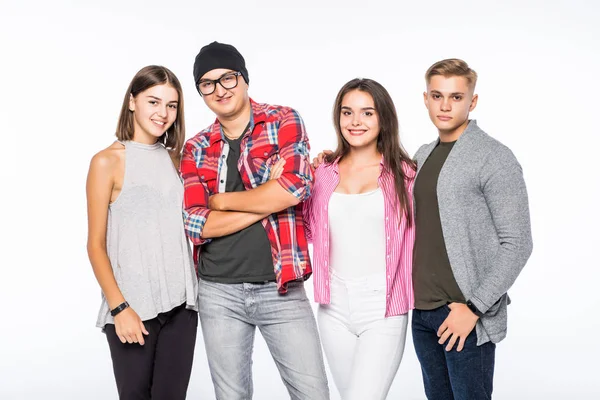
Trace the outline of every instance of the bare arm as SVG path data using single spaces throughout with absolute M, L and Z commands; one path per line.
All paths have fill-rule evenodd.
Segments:
M 107 252 L 106 240 L 108 209 L 114 185 L 114 168 L 119 161 L 117 157 L 112 157 L 102 152 L 93 157 L 91 162 L 86 185 L 88 216 L 88 241 L 87 246 L 88 254 L 94 273 L 108 304 L 109 308 L 113 309 L 126 300 L 116 282 Z M 119 313 L 114 319 L 116 332 L 122 343 L 137 343 L 145 345 L 143 334 L 148 334 L 142 321 L 132 308 L 127 308 Z
M 216 211 L 212 211 L 209 215 L 204 226 L 202 233 L 202 238 L 206 239 L 224 236 L 240 231 L 270 215 L 265 213 L 261 214 L 255 213 L 244 212 Z
M 217 237 L 222 236 L 236 232 L 247 227 L 263 218 L 267 217 L 270 213 L 264 214 L 230 211 L 214 211 L 210 213 L 210 218 L 208 218 L 203 231 L 203 237 Z M 285 161 L 282 159 L 272 166 L 270 173 L 270 180 L 275 180 L 279 178 L 283 172 Z
M 298 204 L 300 200 L 292 194 L 283 188 L 280 184 L 275 181 L 270 181 L 254 189 L 238 192 L 233 192 L 221 193 L 211 197 L 209 201 L 209 207 L 214 210 L 220 210 L 224 211 L 231 210 L 241 211 L 251 213 L 268 214 L 275 213 Z
M 88 218 L 88 237 L 87 246 L 88 254 L 94 273 L 111 309 L 126 301 L 116 282 L 107 253 L 106 240 L 108 208 L 114 183 L 113 174 L 113 165 L 115 161 L 100 153 L 93 158 L 91 162 L 86 185 Z

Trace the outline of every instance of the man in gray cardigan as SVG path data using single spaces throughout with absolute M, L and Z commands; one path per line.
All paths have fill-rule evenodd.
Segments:
M 507 293 L 531 254 L 532 244 L 527 194 L 520 165 L 510 150 L 481 130 L 474 120 L 469 120 L 469 113 L 475 108 L 478 98 L 474 93 L 477 75 L 463 60 L 449 59 L 434 63 L 426 73 L 427 90 L 423 96 L 432 121 L 438 129 L 439 139 L 420 148 L 415 155 L 418 170 L 414 188 L 416 221 L 416 236 L 413 275 L 415 298 L 412 327 L 415 349 L 421 365 L 426 395 L 430 399 L 490 399 L 492 394 L 495 345 L 507 335 L 507 305 L 510 301 Z

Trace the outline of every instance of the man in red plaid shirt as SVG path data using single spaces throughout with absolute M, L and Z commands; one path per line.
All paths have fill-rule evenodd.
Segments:
M 252 397 L 251 359 L 255 328 L 260 328 L 292 399 L 329 399 L 328 388 L 316 323 L 302 283 L 312 274 L 300 203 L 310 196 L 313 178 L 309 160 L 309 143 L 300 114 L 291 108 L 257 103 L 248 97 L 248 74 L 243 57 L 233 46 L 214 42 L 201 49 L 195 60 L 194 75 L 196 86 L 205 103 L 217 116 L 216 122 L 186 142 L 181 165 L 185 188 L 184 212 L 186 233 L 194 245 L 194 256 L 199 277 L 199 312 L 208 359 L 217 399 L 248 399 Z

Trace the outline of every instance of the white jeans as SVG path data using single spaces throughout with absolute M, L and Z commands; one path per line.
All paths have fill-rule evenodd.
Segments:
M 370 400 L 385 399 L 398 369 L 404 352 L 408 318 L 407 314 L 385 318 L 386 289 L 384 276 L 352 279 L 343 279 L 332 273 L 330 286 L 331 290 L 331 304 L 319 306 L 318 321 L 323 348 L 336 386 L 343 400 Z

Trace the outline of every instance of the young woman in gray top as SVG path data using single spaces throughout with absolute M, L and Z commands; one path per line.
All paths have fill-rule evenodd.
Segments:
M 148 66 L 139 71 L 132 80 L 124 98 L 116 134 L 118 140 L 92 158 L 87 181 L 88 221 L 88 253 L 94 272 L 102 290 L 102 302 L 96 325 L 107 334 L 120 399 L 184 399 L 190 377 L 197 330 L 197 279 L 183 225 L 182 214 L 183 186 L 177 171 L 179 156 L 185 138 L 182 89 L 178 80 L 172 72 L 161 66 Z

